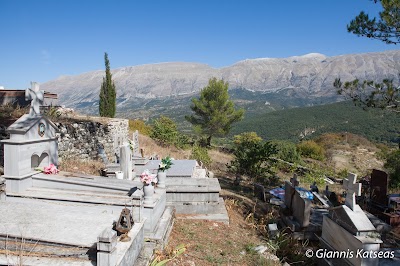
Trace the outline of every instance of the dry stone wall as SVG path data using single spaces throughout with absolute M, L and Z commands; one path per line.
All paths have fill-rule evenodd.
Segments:
M 86 118 L 81 120 L 75 118 L 74 121 L 60 122 L 55 122 L 59 130 L 59 134 L 57 132 L 59 155 L 61 162 L 63 158 L 90 159 L 99 159 L 99 148 L 103 149 L 109 161 L 114 163 L 115 157 L 115 153 L 119 154 L 119 145 L 120 145 L 127 141 L 129 129 L 129 123 L 127 119 L 95 118 Z M 9 135 L 6 131 L 6 126 L 0 124 L 0 139 L 8 139 Z M 3 149 L 3 145 L 0 145 L 0 165 L 4 166 Z

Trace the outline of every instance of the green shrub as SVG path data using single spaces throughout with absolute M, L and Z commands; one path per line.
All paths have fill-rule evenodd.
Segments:
M 317 160 L 322 161 L 325 159 L 325 152 L 324 148 L 319 145 L 314 141 L 310 140 L 306 140 L 308 141 L 303 141 L 298 144 L 297 147 L 298 151 L 303 157 L 310 158 Z
M 265 142 L 253 132 L 247 132 L 241 134 L 234 137 L 234 151 L 233 153 L 235 157 L 231 162 L 229 166 L 230 171 L 236 173 L 234 174 L 246 175 L 250 177 L 254 180 L 263 180 L 267 177 L 271 177 L 274 173 L 273 168 L 273 162 L 271 158 L 276 152 L 275 145 L 269 142 Z
M 394 189 L 399 188 L 400 190 L 400 150 L 396 150 L 391 152 L 387 155 L 386 162 L 384 166 L 388 171 L 389 175 L 389 186 Z
M 178 136 L 177 126 L 175 122 L 171 119 L 165 116 L 160 116 L 158 119 L 154 120 L 154 121 L 151 132 L 150 133 L 150 137 L 156 141 L 160 144 L 164 146 L 169 146 L 174 144 L 176 140 L 177 134 Z
M 203 163 L 206 167 L 209 167 L 211 164 L 211 159 L 209 155 L 208 154 L 208 149 L 204 147 L 198 146 L 200 145 L 194 144 L 191 151 L 190 159 L 193 159 Z
M 129 129 L 130 131 L 134 131 L 138 130 L 140 134 L 149 136 L 151 134 L 152 128 L 150 125 L 146 125 L 144 121 L 137 119 L 133 120 L 129 120 Z
M 293 163 L 297 163 L 301 162 L 301 157 L 299 153 L 295 144 L 289 141 L 282 141 L 276 140 L 270 142 L 276 146 L 277 154 L 274 156 L 282 160 Z

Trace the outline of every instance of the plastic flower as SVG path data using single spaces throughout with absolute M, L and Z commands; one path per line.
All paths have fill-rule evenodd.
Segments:
M 142 181 L 143 183 L 148 185 L 152 183 L 157 183 L 157 179 L 155 174 L 152 174 L 148 171 L 150 170 L 145 169 L 147 170 L 144 170 L 140 176 L 141 183 Z
M 54 164 L 50 164 L 49 166 L 43 168 L 43 172 L 46 174 L 56 174 L 60 171 L 57 168 Z
M 159 166 L 158 170 L 163 172 L 171 168 L 172 162 L 173 159 L 171 157 L 167 156 L 168 157 L 162 158 L 160 163 Z

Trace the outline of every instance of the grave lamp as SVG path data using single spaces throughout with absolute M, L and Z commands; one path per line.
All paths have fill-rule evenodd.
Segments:
M 129 209 L 128 208 L 124 208 L 121 213 L 115 228 L 119 233 L 125 235 L 124 239 L 127 239 L 124 241 L 129 241 L 130 239 L 126 234 L 132 229 L 133 221 L 131 213 Z

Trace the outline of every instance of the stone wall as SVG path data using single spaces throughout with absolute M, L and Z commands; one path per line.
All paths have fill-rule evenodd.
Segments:
M 98 159 L 99 147 L 103 148 L 110 162 L 114 162 L 115 158 L 115 153 L 119 154 L 119 146 L 128 140 L 129 124 L 127 119 L 119 119 L 88 117 L 81 118 L 75 117 L 73 120 L 65 122 L 54 122 L 57 126 L 60 132 L 56 134 L 58 138 L 58 142 L 59 158 L 65 158 L 88 159 Z M 6 126 L 0 124 L 0 139 L 8 139 L 9 135 L 6 131 Z M 4 153 L 2 143 L 0 146 L 0 165 L 4 166 Z

